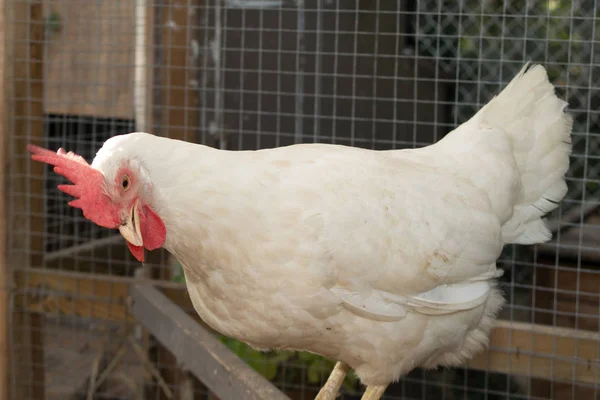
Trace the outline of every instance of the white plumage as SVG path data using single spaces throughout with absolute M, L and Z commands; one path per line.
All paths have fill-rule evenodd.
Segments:
M 108 184 L 119 180 L 118 172 L 124 163 L 140 181 L 139 193 L 165 224 L 167 236 L 163 246 L 181 262 L 194 308 L 206 323 L 218 331 L 262 349 L 294 349 L 312 351 L 349 365 L 371 390 L 366 396 L 378 397 L 389 383 L 415 368 L 458 365 L 485 347 L 493 320 L 504 300 L 495 285 L 496 261 L 505 243 L 538 244 L 551 238 L 542 216 L 555 208 L 568 190 L 563 177 L 569 166 L 571 117 L 563 111 L 567 103 L 557 98 L 542 66 L 525 67 L 497 97 L 438 143 L 421 149 L 377 151 L 334 145 L 306 144 L 255 151 L 224 151 L 138 132 L 110 138 L 99 151 L 91 167 L 102 172 Z M 331 385 L 320 397 L 337 392 L 338 382 Z

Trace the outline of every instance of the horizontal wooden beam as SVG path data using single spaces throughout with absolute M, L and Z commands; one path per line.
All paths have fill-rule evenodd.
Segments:
M 17 304 L 25 304 L 29 311 L 52 314 L 58 313 L 64 315 L 75 316 L 116 321 L 134 321 L 127 308 L 127 303 L 129 296 L 129 287 L 134 283 L 148 283 L 161 288 L 162 292 L 171 300 L 184 309 L 189 311 L 193 308 L 184 284 L 167 282 L 158 280 L 141 280 L 133 278 L 60 271 L 47 269 L 22 269 L 15 272 L 17 287 Z M 38 293 L 44 293 L 43 297 Z
M 137 284 L 131 286 L 131 312 L 142 325 L 164 346 L 174 355 L 180 365 L 193 374 L 210 389 L 212 393 L 223 399 L 253 399 L 290 400 L 270 382 L 235 355 L 209 331 L 198 324 L 176 304 L 155 288 L 147 284 Z
M 548 380 L 594 384 L 600 380 L 600 334 L 596 332 L 534 324 L 520 323 L 500 320 L 496 322 L 490 337 L 489 351 L 481 353 L 467 364 L 470 368 L 514 375 L 525 375 Z M 133 321 L 133 317 L 129 314 L 127 306 L 131 284 L 150 284 L 159 288 L 164 295 L 181 308 L 187 311 L 194 320 L 201 322 L 193 308 L 184 284 L 153 280 L 141 281 L 131 278 L 79 273 L 29 269 L 17 271 L 18 295 L 32 297 L 24 303 L 29 311 L 44 313 L 57 313 L 110 320 L 124 320 Z M 42 299 L 39 295 L 39 289 L 43 289 L 46 294 Z
M 578 382 L 594 384 L 600 380 L 600 334 L 596 332 L 534 324 L 523 323 L 500 320 L 496 322 L 490 338 L 489 350 L 480 354 L 468 363 L 469 368 L 515 375 L 524 375 L 553 381 Z

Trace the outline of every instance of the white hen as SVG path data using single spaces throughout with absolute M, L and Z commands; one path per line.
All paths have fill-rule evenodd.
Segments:
M 223 151 L 139 132 L 110 138 L 100 149 L 90 168 L 83 160 L 61 150 L 57 153 L 30 146 L 34 159 L 52 164 L 76 185 L 60 189 L 79 198 L 70 204 L 83 209 L 85 216 L 101 226 L 120 229 L 134 255 L 142 261 L 144 250 L 163 246 L 181 262 L 195 309 L 205 322 L 218 331 L 262 349 L 273 348 L 307 350 L 338 361 L 335 370 L 318 397 L 334 397 L 349 366 L 368 387 L 363 398 L 378 399 L 390 383 L 417 367 L 456 366 L 482 349 L 503 299 L 493 282 L 499 274 L 495 263 L 505 243 L 538 244 L 552 237 L 541 217 L 556 207 L 568 190 L 563 177 L 569 166 L 571 117 L 563 111 L 567 104 L 556 97 L 543 66 L 525 67 L 498 96 L 474 116 L 433 146 L 411 150 L 375 151 L 335 145 L 307 144 L 256 151 Z

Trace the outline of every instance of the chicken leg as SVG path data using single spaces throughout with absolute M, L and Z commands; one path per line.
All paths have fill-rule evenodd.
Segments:
M 389 385 L 377 385 L 375 386 L 368 386 L 366 390 L 361 399 L 362 400 L 378 400 L 382 397 L 388 386 Z
M 315 398 L 315 400 L 332 400 L 336 398 L 339 391 L 342 385 L 346 375 L 350 368 L 345 362 L 338 361 L 335 366 L 325 384 L 321 389 Z

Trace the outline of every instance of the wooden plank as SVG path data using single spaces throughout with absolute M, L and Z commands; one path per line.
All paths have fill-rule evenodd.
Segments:
M 477 356 L 467 364 L 471 368 L 515 375 L 521 375 L 541 378 L 549 380 L 573 382 L 574 381 L 593 384 L 600 378 L 600 356 L 599 352 L 600 334 L 596 332 L 506 321 L 497 321 L 491 334 L 489 351 Z
M 53 313 L 65 315 L 116 321 L 134 321 L 127 311 L 127 303 L 129 286 L 135 282 L 140 282 L 130 278 L 110 277 L 96 274 L 74 273 L 67 273 L 54 270 L 20 270 L 15 273 L 20 282 L 18 296 L 36 298 L 27 302 L 29 310 L 38 313 Z M 163 285 L 162 289 L 166 296 L 185 310 L 193 309 L 185 288 L 182 284 L 165 284 L 165 282 L 148 280 L 158 286 Z M 38 294 L 42 291 L 47 294 L 42 298 Z
M 33 0 L 26 2 L 9 2 L 6 9 L 9 13 L 11 23 L 6 26 L 11 29 L 9 42 L 11 63 L 9 72 L 11 88 L 10 120 L 11 144 L 9 163 L 11 192 L 10 197 L 11 214 L 9 222 L 11 231 L 8 253 L 9 266 L 41 266 L 42 260 L 44 225 L 43 212 L 43 174 L 44 166 L 30 161 L 26 149 L 28 142 L 43 145 L 44 131 L 43 97 L 44 93 L 44 36 L 43 5 L 41 0 Z M 26 311 L 27 305 L 16 299 L 11 317 L 12 340 L 11 345 L 11 381 L 14 390 L 13 397 L 20 399 L 43 399 L 45 395 L 44 378 L 43 321 L 41 316 Z
M 43 0 L 46 4 L 46 16 L 55 18 L 58 22 L 54 29 L 49 29 L 47 40 L 48 68 L 46 94 L 46 112 L 49 113 L 131 119 L 134 115 L 133 101 L 135 32 L 134 17 L 134 1 L 110 0 L 87 1 L 75 0 Z
M 587 270 L 578 266 L 577 261 L 569 262 L 561 261 L 560 269 L 552 268 L 556 259 L 541 257 L 537 258 L 536 279 L 534 322 L 544 324 L 550 324 L 567 328 L 575 328 L 592 331 L 597 330 L 600 325 L 600 271 L 591 269 Z
M 212 392 L 224 399 L 258 399 L 290 400 L 271 383 L 236 356 L 222 343 L 209 332 L 204 329 L 159 291 L 147 284 L 136 284 L 131 287 L 132 304 L 131 311 L 144 325 L 176 358 L 179 365 L 183 365 L 200 380 L 209 387 Z
M 8 400 L 9 396 L 9 342 L 9 329 L 8 325 L 9 317 L 9 303 L 8 288 L 10 280 L 6 255 L 6 194 L 5 178 L 6 168 L 0 168 L 0 187 L 3 193 L 0 197 L 0 400 Z M 8 117 L 7 104 L 8 88 L 6 87 L 7 77 L 5 65 L 8 61 L 6 57 L 7 31 L 6 27 L 9 20 L 6 16 L 6 0 L 0 0 L 0 155 L 6 160 L 7 153 L 5 144 L 8 133 Z
M 560 268 L 553 267 L 556 261 L 555 256 L 546 256 L 538 255 L 536 273 L 535 306 L 533 323 L 550 324 L 562 327 L 575 328 L 591 331 L 597 331 L 600 323 L 600 275 L 593 265 L 578 265 L 576 260 L 569 261 L 561 259 Z M 540 379 L 532 379 L 531 384 L 531 395 L 538 398 L 577 399 L 594 399 L 593 385 L 583 385 L 576 382 L 556 382 Z M 598 393 L 598 400 L 600 400 L 600 393 Z
M 100 280 L 96 281 L 88 276 L 80 277 L 72 277 L 41 273 L 34 271 L 18 271 L 19 281 L 23 282 L 19 287 L 19 296 L 30 296 L 29 293 L 35 293 L 36 300 L 27 301 L 29 310 L 39 313 L 57 314 L 118 321 L 131 320 L 126 311 L 127 283 Z M 42 297 L 38 296 L 40 292 L 48 293 Z
M 497 321 L 491 335 L 489 351 L 481 353 L 467 364 L 471 368 L 499 373 L 524 375 L 538 378 L 574 382 L 593 383 L 600 378 L 599 350 L 600 334 L 597 332 L 505 321 Z M 48 270 L 32 272 L 18 272 L 29 278 L 29 288 L 44 287 L 46 292 L 54 292 L 54 300 L 41 307 L 38 303 L 31 305 L 31 311 L 60 313 L 113 320 L 131 320 L 127 310 L 127 293 L 134 279 L 109 277 L 90 274 L 66 274 Z M 161 291 L 175 304 L 189 313 L 195 321 L 200 321 L 192 306 L 184 285 L 152 280 L 144 282 L 162 286 Z

